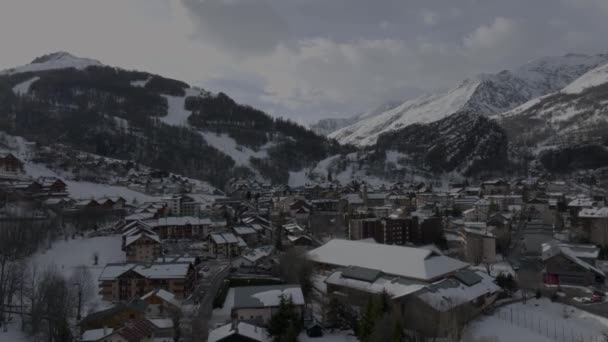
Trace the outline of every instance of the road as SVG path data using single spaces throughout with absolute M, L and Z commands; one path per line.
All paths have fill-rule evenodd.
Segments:
M 543 265 L 539 260 L 527 257 L 522 254 L 522 249 L 527 221 L 525 217 L 520 217 L 516 227 L 512 235 L 512 243 L 513 247 L 510 250 L 507 259 L 509 263 L 517 268 L 517 277 L 520 288 L 529 289 L 538 289 L 542 287 L 542 273 Z
M 184 342 L 206 341 L 209 329 L 208 324 L 212 314 L 214 297 L 219 290 L 224 280 L 228 275 L 230 271 L 230 263 L 226 261 L 210 260 L 201 264 L 209 266 L 209 272 L 206 272 L 204 277 L 198 282 L 197 286 L 192 295 L 188 300 L 191 303 L 197 305 L 192 317 L 184 318 L 184 325 L 190 325 L 191 336 L 184 336 Z

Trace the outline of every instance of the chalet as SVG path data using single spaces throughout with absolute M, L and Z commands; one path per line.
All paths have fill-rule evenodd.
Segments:
M 246 226 L 237 226 L 232 228 L 234 234 L 242 239 L 249 245 L 253 245 L 257 243 L 260 239 L 260 237 L 258 231 L 252 227 Z
M 117 196 L 113 197 L 105 197 L 98 199 L 98 202 L 103 206 L 109 209 L 117 210 L 121 210 L 125 208 L 126 204 L 126 200 L 124 198 Z
M 141 319 L 139 320 L 130 320 L 125 322 L 124 326 L 118 329 L 115 329 L 110 333 L 96 341 L 102 342 L 124 342 L 173 342 L 173 334 L 165 332 L 159 334 L 159 329 L 152 321 L 145 319 Z
M 205 239 L 208 235 L 211 229 L 212 223 L 209 218 L 202 218 L 186 216 L 181 217 L 169 217 L 159 218 L 155 220 L 149 220 L 143 221 L 149 226 L 159 235 L 161 239 Z
M 11 153 L 0 153 L 0 173 L 10 175 L 20 175 L 24 173 L 24 166 L 22 161 L 17 158 Z
M 606 276 L 602 270 L 595 266 L 596 261 L 599 255 L 599 250 L 596 246 L 590 245 L 582 245 L 561 243 L 556 241 L 550 241 L 542 245 L 542 259 L 545 267 L 544 274 L 544 280 L 546 284 L 561 285 L 594 286 L 602 286 L 605 284 Z
M 163 289 L 156 289 L 142 296 L 141 299 L 147 303 L 146 317 L 153 318 L 169 318 L 180 312 L 182 301 L 179 299 L 172 293 Z
M 287 239 L 292 246 L 311 246 L 315 244 L 315 243 L 312 238 L 306 235 L 299 235 L 295 236 L 293 235 L 289 235 L 288 234 Z
M 234 288 L 234 304 L 232 308 L 232 315 L 241 321 L 245 321 L 252 324 L 263 325 L 268 323 L 273 314 L 277 311 L 282 298 L 291 300 L 299 314 L 302 315 L 305 303 L 304 297 L 301 289 L 299 285 L 269 285 L 267 286 L 247 286 Z
M 67 186 L 61 179 L 55 178 L 43 178 L 39 180 L 39 182 L 42 186 L 42 190 L 47 193 L 50 194 L 65 194 L 67 191 Z
M 503 180 L 490 180 L 488 181 L 484 181 L 481 185 L 481 189 L 484 195 L 508 194 L 510 190 L 510 184 Z
M 77 210 L 85 210 L 100 209 L 101 205 L 96 200 L 92 199 L 86 199 L 88 200 L 83 200 L 79 201 L 74 204 L 74 208 Z
M 235 257 L 239 255 L 241 250 L 247 247 L 246 242 L 241 238 L 236 236 L 232 233 L 210 233 L 208 239 L 210 246 L 210 252 L 212 257 L 219 258 L 230 258 Z
M 274 246 L 263 246 L 257 248 L 244 250 L 239 257 L 232 261 L 232 265 L 239 267 L 254 268 L 265 262 L 274 251 Z
M 107 264 L 103 270 L 99 278 L 101 289 L 101 293 L 104 300 L 116 302 L 117 301 L 127 301 L 134 298 L 138 298 L 155 289 L 160 288 L 175 294 L 176 298 L 183 299 L 191 293 L 195 276 L 195 271 L 192 263 L 149 263 L 145 264 L 129 263 L 118 263 L 114 264 Z
M 591 243 L 599 245 L 608 245 L 608 207 L 593 207 L 591 208 L 583 208 L 578 215 L 580 223 L 584 233 Z
M 126 252 L 127 262 L 149 262 L 158 258 L 161 254 L 161 244 L 159 236 L 155 234 L 143 233 L 138 233 L 140 234 L 130 235 L 125 237 L 124 251 Z
M 271 342 L 272 340 L 269 336 L 268 332 L 264 328 L 244 322 L 236 321 L 219 327 L 210 331 L 207 340 L 209 342 Z
M 147 306 L 146 302 L 138 300 L 134 300 L 127 303 L 119 303 L 107 309 L 92 313 L 83 318 L 79 323 L 80 326 L 83 331 L 89 330 L 106 328 L 115 329 L 119 328 L 123 325 L 125 321 L 133 319 L 142 319 L 145 317 L 145 313 Z

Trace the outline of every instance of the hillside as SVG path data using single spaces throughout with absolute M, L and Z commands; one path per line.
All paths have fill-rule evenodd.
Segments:
M 494 121 L 484 116 L 470 112 L 464 111 L 434 122 L 426 124 L 414 124 L 400 130 L 384 133 L 379 137 L 375 150 L 376 154 L 387 157 L 397 152 L 407 159 L 410 165 L 436 174 L 454 172 L 468 176 L 502 170 L 508 165 L 507 149 L 508 145 L 506 133 Z
M 608 63 L 589 71 L 559 91 L 530 101 L 512 110 L 492 117 L 507 131 L 514 155 L 527 154 L 539 160 L 548 171 L 565 172 L 580 168 L 594 168 L 608 166 L 608 106 Z
M 500 113 L 510 110 L 534 98 L 560 90 L 586 72 L 598 66 L 608 62 L 608 55 L 592 55 L 569 54 L 561 57 L 547 57 L 534 60 L 514 70 L 505 70 L 495 74 L 484 74 L 463 82 L 458 86 L 445 92 L 421 97 L 403 102 L 401 105 L 374 116 L 359 120 L 328 135 L 342 143 L 354 144 L 361 146 L 369 146 L 374 144 L 382 133 L 400 129 L 412 124 L 434 122 L 462 110 L 472 111 L 489 115 Z
M 39 57 L 29 64 L 0 72 L 0 129 L 10 134 L 22 136 L 31 141 L 44 145 L 60 143 L 102 156 L 134 161 L 154 168 L 208 181 L 217 186 L 222 186 L 230 178 L 236 176 L 253 176 L 276 182 L 286 182 L 290 171 L 296 171 L 341 150 L 338 144 L 289 121 L 274 118 L 261 111 L 237 103 L 224 93 L 214 94 L 179 81 L 148 73 L 106 66 L 95 60 L 76 57 L 64 52 Z

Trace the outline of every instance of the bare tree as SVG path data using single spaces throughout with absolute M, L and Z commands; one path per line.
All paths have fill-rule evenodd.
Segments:
M 96 287 L 94 283 L 92 275 L 89 269 L 86 265 L 80 265 L 75 268 L 70 277 L 69 282 L 72 287 L 71 288 L 75 293 L 70 297 L 76 298 L 76 317 L 79 322 L 82 314 L 82 305 L 87 303 L 94 296 Z

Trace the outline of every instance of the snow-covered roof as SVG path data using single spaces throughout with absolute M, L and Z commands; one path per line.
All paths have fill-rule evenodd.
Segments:
M 599 249 L 592 245 L 582 245 L 562 243 L 555 241 L 549 241 L 541 245 L 542 251 L 542 260 L 545 261 L 559 254 L 560 254 L 573 262 L 586 269 L 601 275 L 605 275 L 603 271 L 583 259 L 596 259 L 599 255 Z
M 243 235 L 256 234 L 256 230 L 254 228 L 246 226 L 236 226 L 238 227 L 234 227 L 233 230 L 237 235 Z
M 344 276 L 343 271 L 336 271 L 325 279 L 325 283 L 349 288 L 376 294 L 381 293 L 385 291 L 394 298 L 401 297 L 415 292 L 425 287 L 425 285 L 420 283 L 415 283 L 399 278 L 395 278 L 382 276 L 370 282 L 364 280 L 356 279 Z
M 581 218 L 608 218 L 608 207 L 594 207 L 592 208 L 584 208 L 580 211 L 578 216 Z
M 233 308 L 237 309 L 242 308 L 278 307 L 282 296 L 286 299 L 292 298 L 291 299 L 294 305 L 304 305 L 305 303 L 303 294 L 299 285 L 290 284 L 286 285 L 253 286 L 238 287 L 234 288 L 235 295 Z
M 231 323 L 227 324 L 215 329 L 210 331 L 208 335 L 207 342 L 216 342 L 224 339 L 230 336 L 234 335 L 238 335 L 246 337 L 251 339 L 255 341 L 264 342 L 270 342 L 271 340 L 266 330 L 266 329 L 247 323 L 243 322 L 237 322 L 236 327 Z
M 210 234 L 211 239 L 217 244 L 230 244 L 239 243 L 239 239 L 232 233 L 214 233 Z
M 172 226 L 198 225 L 211 225 L 212 223 L 209 218 L 202 218 L 186 216 L 181 217 L 165 217 L 154 220 L 148 220 L 144 222 L 151 227 Z
M 164 301 L 173 305 L 179 308 L 181 306 L 181 302 L 180 300 L 176 298 L 174 294 L 166 290 L 162 289 L 156 289 L 141 297 L 142 301 L 153 296 L 160 298 Z
M 595 205 L 595 203 L 592 199 L 586 198 L 577 198 L 568 203 L 569 208 L 570 207 L 591 207 Z
M 109 280 L 114 280 L 127 271 L 133 271 L 146 278 L 155 279 L 178 279 L 187 277 L 191 263 L 160 263 L 146 264 L 124 263 L 119 264 L 107 264 L 101 273 L 99 279 L 100 281 Z
M 482 271 L 462 270 L 458 276 L 445 279 L 428 286 L 423 290 L 417 294 L 419 298 L 438 311 L 448 311 L 458 306 L 472 301 L 484 295 L 498 292 L 502 289 L 494 283 L 494 279 L 486 273 Z M 464 281 L 461 279 L 468 279 Z
M 274 251 L 274 247 L 272 246 L 264 246 L 253 249 L 251 249 L 244 251 L 241 255 L 241 257 L 251 262 L 255 262 L 261 259 L 270 255 Z
M 135 213 L 137 214 L 132 214 L 125 217 L 125 220 L 128 221 L 145 220 L 153 218 L 156 215 L 153 213 Z
M 174 324 L 172 319 L 168 318 L 150 318 L 147 320 L 153 324 L 153 325 L 159 329 L 169 329 L 174 327 Z
M 308 257 L 315 262 L 341 267 L 354 266 L 378 270 L 386 274 L 411 279 L 430 281 L 463 268 L 469 264 L 456 259 L 440 255 L 427 249 L 401 246 L 378 244 L 373 244 L 356 241 L 338 239 L 334 239 L 308 253 Z
M 84 331 L 82 335 L 82 342 L 91 342 L 98 341 L 107 336 L 111 334 L 114 330 L 111 328 L 101 328 L 99 329 L 93 329 Z
M 141 233 L 142 234 L 131 235 L 126 237 L 125 242 L 125 246 L 129 246 L 130 245 L 141 238 L 145 237 L 157 242 L 160 243 L 160 238 L 159 236 L 155 234 L 151 234 Z

